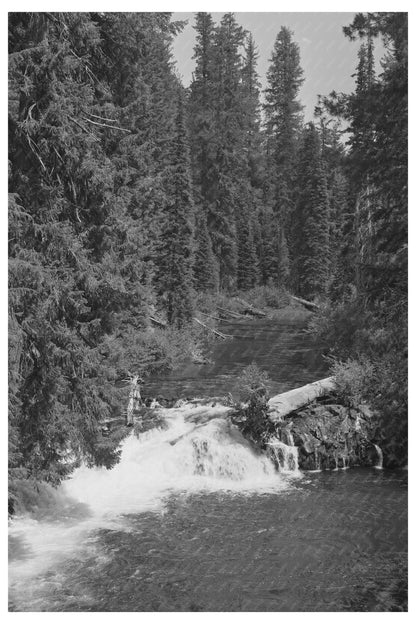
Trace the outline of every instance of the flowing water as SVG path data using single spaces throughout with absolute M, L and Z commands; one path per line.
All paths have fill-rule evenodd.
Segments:
M 304 322 L 295 319 L 282 321 L 260 320 L 236 321 L 225 323 L 221 330 L 234 336 L 232 340 L 218 340 L 210 357 L 211 363 L 198 365 L 190 363 L 173 372 L 146 382 L 143 389 L 145 396 L 161 396 L 165 398 L 178 398 L 200 396 L 222 396 L 234 391 L 237 379 L 243 368 L 255 361 L 260 368 L 268 371 L 271 381 L 270 394 L 277 394 L 327 376 L 328 366 L 314 343 L 313 337 L 304 329 Z
M 137 439 L 133 434 L 124 441 L 121 461 L 113 470 L 80 468 L 58 491 L 45 490 L 36 507 L 10 522 L 9 570 L 10 611 L 396 611 L 406 609 L 407 488 L 406 473 L 369 469 L 300 474 L 293 440 L 272 441 L 268 456 L 253 449 L 226 417 L 226 409 L 214 404 L 200 405 L 185 403 L 179 408 L 159 410 L 166 427 L 146 432 Z M 318 378 L 319 366 L 308 369 L 304 333 L 274 329 L 271 322 L 242 323 L 238 329 L 244 337 L 241 351 L 230 345 L 236 359 L 250 361 L 248 333 L 252 330 L 253 353 L 257 348 L 253 335 L 268 345 L 270 357 L 278 357 L 280 365 L 273 370 L 275 385 L 291 386 Z M 217 394 L 224 380 L 213 368 L 194 375 L 198 388 L 206 374 L 208 387 Z M 299 365 L 284 351 L 298 345 Z M 183 376 L 182 390 L 200 395 Z M 239 366 L 226 369 L 231 383 Z M 267 369 L 266 361 L 256 357 L 260 365 Z M 280 469 L 276 471 L 273 455 Z

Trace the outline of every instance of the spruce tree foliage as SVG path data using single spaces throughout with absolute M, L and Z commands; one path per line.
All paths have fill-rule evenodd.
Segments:
M 246 219 L 240 219 L 237 233 L 238 239 L 238 254 L 237 277 L 237 285 L 240 290 L 248 290 L 256 285 L 258 278 L 258 273 L 257 256 L 254 235 L 254 226 L 250 219 L 249 215 L 246 215 Z
M 214 48 L 215 26 L 210 14 L 201 12 L 196 14 L 195 22 L 196 40 L 194 51 L 195 69 L 190 87 L 189 104 L 189 121 L 193 176 L 196 192 L 203 204 L 205 213 L 207 204 L 209 202 L 215 154 L 215 126 L 213 93 L 214 85 Z
M 258 211 L 261 191 L 261 163 L 259 81 L 256 69 L 257 53 L 253 39 L 237 23 L 232 13 L 225 14 L 218 26 L 214 26 L 211 16 L 205 13 L 198 13 L 196 19 L 196 43 L 195 50 L 196 68 L 190 88 L 190 119 L 193 177 L 196 184 L 196 200 L 201 206 L 207 216 L 208 231 L 211 238 L 220 273 L 219 280 L 221 288 L 231 288 L 241 281 L 239 277 L 239 258 L 245 242 L 238 237 L 245 236 L 245 214 Z
M 365 325 L 359 323 L 350 333 L 350 353 L 354 350 L 357 358 L 366 358 L 376 370 L 365 399 L 380 412 L 380 443 L 384 450 L 387 463 L 397 465 L 406 460 L 407 448 L 407 267 L 407 80 L 408 71 L 407 50 L 407 13 L 359 13 L 344 31 L 350 39 L 360 38 L 363 43 L 359 51 L 355 92 L 349 95 L 332 93 L 326 101 L 328 110 L 343 117 L 348 122 L 350 134 L 345 170 L 349 188 L 349 211 L 352 215 L 347 233 L 347 242 L 354 251 L 350 256 L 352 266 L 351 281 L 344 286 L 345 291 L 352 287 L 357 296 L 350 298 L 346 312 L 355 319 L 365 319 Z M 385 49 L 385 55 L 381 62 L 382 73 L 375 77 L 372 38 L 381 36 Z
M 189 154 L 184 115 L 184 96 L 181 88 L 178 84 L 178 104 L 170 160 L 171 164 L 166 176 L 166 189 L 167 201 L 164 213 L 162 217 L 161 231 L 158 252 L 158 269 L 157 282 L 158 292 L 167 315 L 167 319 L 170 324 L 181 327 L 192 318 L 192 259 L 194 209 L 192 193 Z
M 375 302 L 387 299 L 397 300 L 397 288 L 400 284 L 400 300 L 406 291 L 407 275 L 407 48 L 407 15 L 398 13 L 357 14 L 352 24 L 344 29 L 347 36 L 353 39 L 360 37 L 363 41 L 359 53 L 355 93 L 348 95 L 334 93 L 325 101 L 329 111 L 345 118 L 349 123 L 350 138 L 348 142 L 350 148 L 346 164 L 346 170 L 354 198 L 355 206 L 354 224 L 351 228 L 357 250 L 358 265 L 355 285 L 368 300 Z M 382 61 L 382 73 L 375 78 L 372 37 L 382 36 L 387 51 Z
M 257 71 L 258 53 L 257 48 L 251 33 L 249 33 L 246 39 L 244 49 L 245 53 L 242 70 L 242 88 L 244 101 L 245 117 L 245 125 L 244 130 L 245 138 L 245 148 L 247 156 L 247 163 L 249 180 L 252 189 L 261 189 L 262 185 L 262 167 L 264 166 L 261 139 L 261 115 L 260 92 L 260 81 Z
M 296 153 L 297 149 L 297 141 L 301 125 L 301 115 L 302 107 L 297 98 L 300 87 L 303 82 L 303 71 L 300 65 L 299 47 L 293 40 L 293 34 L 287 27 L 282 27 L 277 36 L 270 61 L 270 66 L 267 72 L 267 86 L 265 92 L 265 102 L 264 106 L 267 156 L 267 173 L 269 177 L 271 187 L 269 193 L 276 219 L 275 229 L 279 229 L 279 249 L 283 252 L 275 257 L 275 279 L 286 279 L 287 273 L 286 268 L 278 266 L 280 256 L 287 263 L 286 254 L 283 250 L 291 247 L 291 229 L 294 194 Z
M 158 215 L 167 207 L 166 173 L 170 164 L 165 157 L 166 136 L 170 135 L 176 113 L 171 103 L 172 86 L 176 84 L 169 48 L 172 35 L 181 26 L 171 23 L 169 14 L 10 13 L 9 26 L 9 287 L 10 331 L 9 351 L 10 399 L 10 467 L 12 479 L 26 477 L 58 483 L 80 459 L 110 466 L 118 459 L 118 450 L 101 437 L 100 420 L 122 410 L 124 393 L 115 386 L 131 367 L 121 347 L 133 333 L 146 328 L 149 305 L 154 302 L 154 248 L 160 225 Z
M 208 231 L 205 214 L 201 211 L 196 219 L 194 263 L 193 269 L 194 275 L 194 283 L 196 290 L 204 292 L 216 292 L 218 289 L 218 264 L 213 251 L 211 238 Z
M 294 247 L 296 260 L 294 264 L 295 288 L 298 293 L 307 298 L 313 298 L 326 293 L 329 279 L 329 210 L 327 182 L 322 160 L 320 136 L 314 124 L 310 123 L 305 128 L 299 154 L 299 167 L 297 183 L 299 189 L 295 207 L 294 221 L 297 234 Z
M 242 56 L 241 51 L 244 41 L 245 33 L 237 23 L 233 13 L 225 13 L 215 33 L 214 62 L 215 69 L 214 76 L 215 119 L 216 129 L 214 177 L 208 209 L 208 226 L 210 230 L 215 254 L 219 262 L 221 288 L 229 288 L 235 284 L 237 265 L 237 233 L 236 222 L 241 205 L 245 198 L 245 193 L 241 186 L 246 167 L 246 155 L 243 149 L 244 143 L 244 124 L 245 114 L 242 95 L 241 73 L 242 69 Z
M 12 425 L 17 434 L 19 450 L 25 472 L 55 483 L 71 469 L 71 464 L 59 461 L 69 448 L 99 462 L 100 450 L 97 444 L 98 419 L 111 411 L 115 397 L 111 396 L 112 371 L 105 367 L 105 335 L 112 332 L 111 313 L 116 312 L 124 290 L 117 271 L 109 270 L 109 249 L 111 210 L 110 198 L 112 191 L 114 171 L 93 131 L 88 131 L 85 124 L 94 103 L 94 88 L 86 74 L 85 63 L 80 57 L 97 54 L 98 34 L 95 25 L 84 15 L 11 14 L 10 52 L 11 98 L 9 126 L 10 138 L 10 231 L 9 298 L 16 341 L 17 349 L 12 357 L 14 402 L 18 409 L 12 416 Z
M 199 291 L 216 290 L 219 282 L 219 262 L 213 254 L 212 240 L 208 224 L 209 207 L 212 199 L 215 182 L 216 130 L 215 122 L 214 73 L 214 54 L 215 26 L 210 13 L 199 12 L 195 18 L 196 42 L 194 50 L 195 69 L 190 87 L 188 109 L 189 113 L 188 118 L 191 154 L 192 174 L 194 185 L 194 199 L 199 208 L 196 229 L 196 246 L 194 270 L 195 286 Z
M 334 300 L 342 299 L 346 284 L 353 282 L 352 273 L 355 261 L 355 251 L 350 239 L 350 233 L 353 221 L 352 214 L 354 208 L 350 203 L 352 195 L 346 169 L 346 149 L 341 139 L 342 133 L 339 121 L 328 115 L 323 99 L 319 97 L 315 111 L 321 142 L 321 158 L 327 181 L 329 208 L 328 224 L 329 228 L 329 294 Z

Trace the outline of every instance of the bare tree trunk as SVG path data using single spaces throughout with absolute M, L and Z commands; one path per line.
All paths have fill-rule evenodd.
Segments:
M 314 310 L 319 310 L 321 307 L 317 304 L 313 302 L 308 301 L 304 299 L 293 295 L 289 295 L 293 300 L 303 305 L 308 309 Z
M 127 409 L 127 413 L 126 422 L 127 426 L 133 426 L 134 422 L 133 415 L 137 405 L 141 405 L 141 401 L 140 388 L 138 384 L 139 377 L 137 375 L 133 377 L 131 383 L 131 387 L 129 395 L 129 400 Z
M 224 339 L 229 338 L 233 337 L 232 336 L 227 334 L 223 334 L 223 333 L 210 327 L 195 317 L 192 319 L 200 325 L 212 332 L 213 334 L 218 336 Z

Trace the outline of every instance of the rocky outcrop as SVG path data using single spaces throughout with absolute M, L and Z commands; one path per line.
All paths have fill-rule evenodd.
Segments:
M 361 406 L 357 409 L 337 404 L 322 404 L 316 403 L 292 413 L 284 420 L 276 425 L 278 436 L 285 444 L 298 446 L 299 468 L 307 470 L 333 469 L 356 465 L 367 466 L 378 465 L 379 457 L 376 446 L 373 442 L 374 428 L 373 416 L 367 406 Z

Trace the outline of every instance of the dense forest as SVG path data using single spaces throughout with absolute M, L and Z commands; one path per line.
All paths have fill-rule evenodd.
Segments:
M 325 337 L 348 401 L 355 393 L 377 412 L 386 450 L 406 462 L 407 442 L 407 13 L 361 13 L 343 30 L 346 37 L 360 40 L 353 94 L 335 93 L 318 97 L 314 122 L 304 123 L 299 93 L 304 77 L 296 37 L 286 26 L 277 31 L 263 94 L 256 67 L 258 54 L 254 38 L 227 12 L 217 25 L 208 12 L 195 14 L 195 68 L 189 89 L 183 87 L 175 69 L 171 42 L 184 26 L 168 13 L 10 13 L 9 18 L 9 450 L 11 485 L 20 478 L 59 483 L 80 460 L 112 466 L 119 454 L 100 434 L 100 419 L 119 409 L 126 396 L 120 381 L 133 374 L 144 374 L 167 366 L 173 344 L 183 355 L 193 337 L 190 325 L 198 295 L 247 291 L 260 286 L 280 289 L 319 303 L 322 311 L 313 319 L 314 331 Z M 384 53 L 379 70 L 373 57 L 376 37 L 382 41 Z M 167 322 L 167 330 L 149 332 L 152 314 Z

